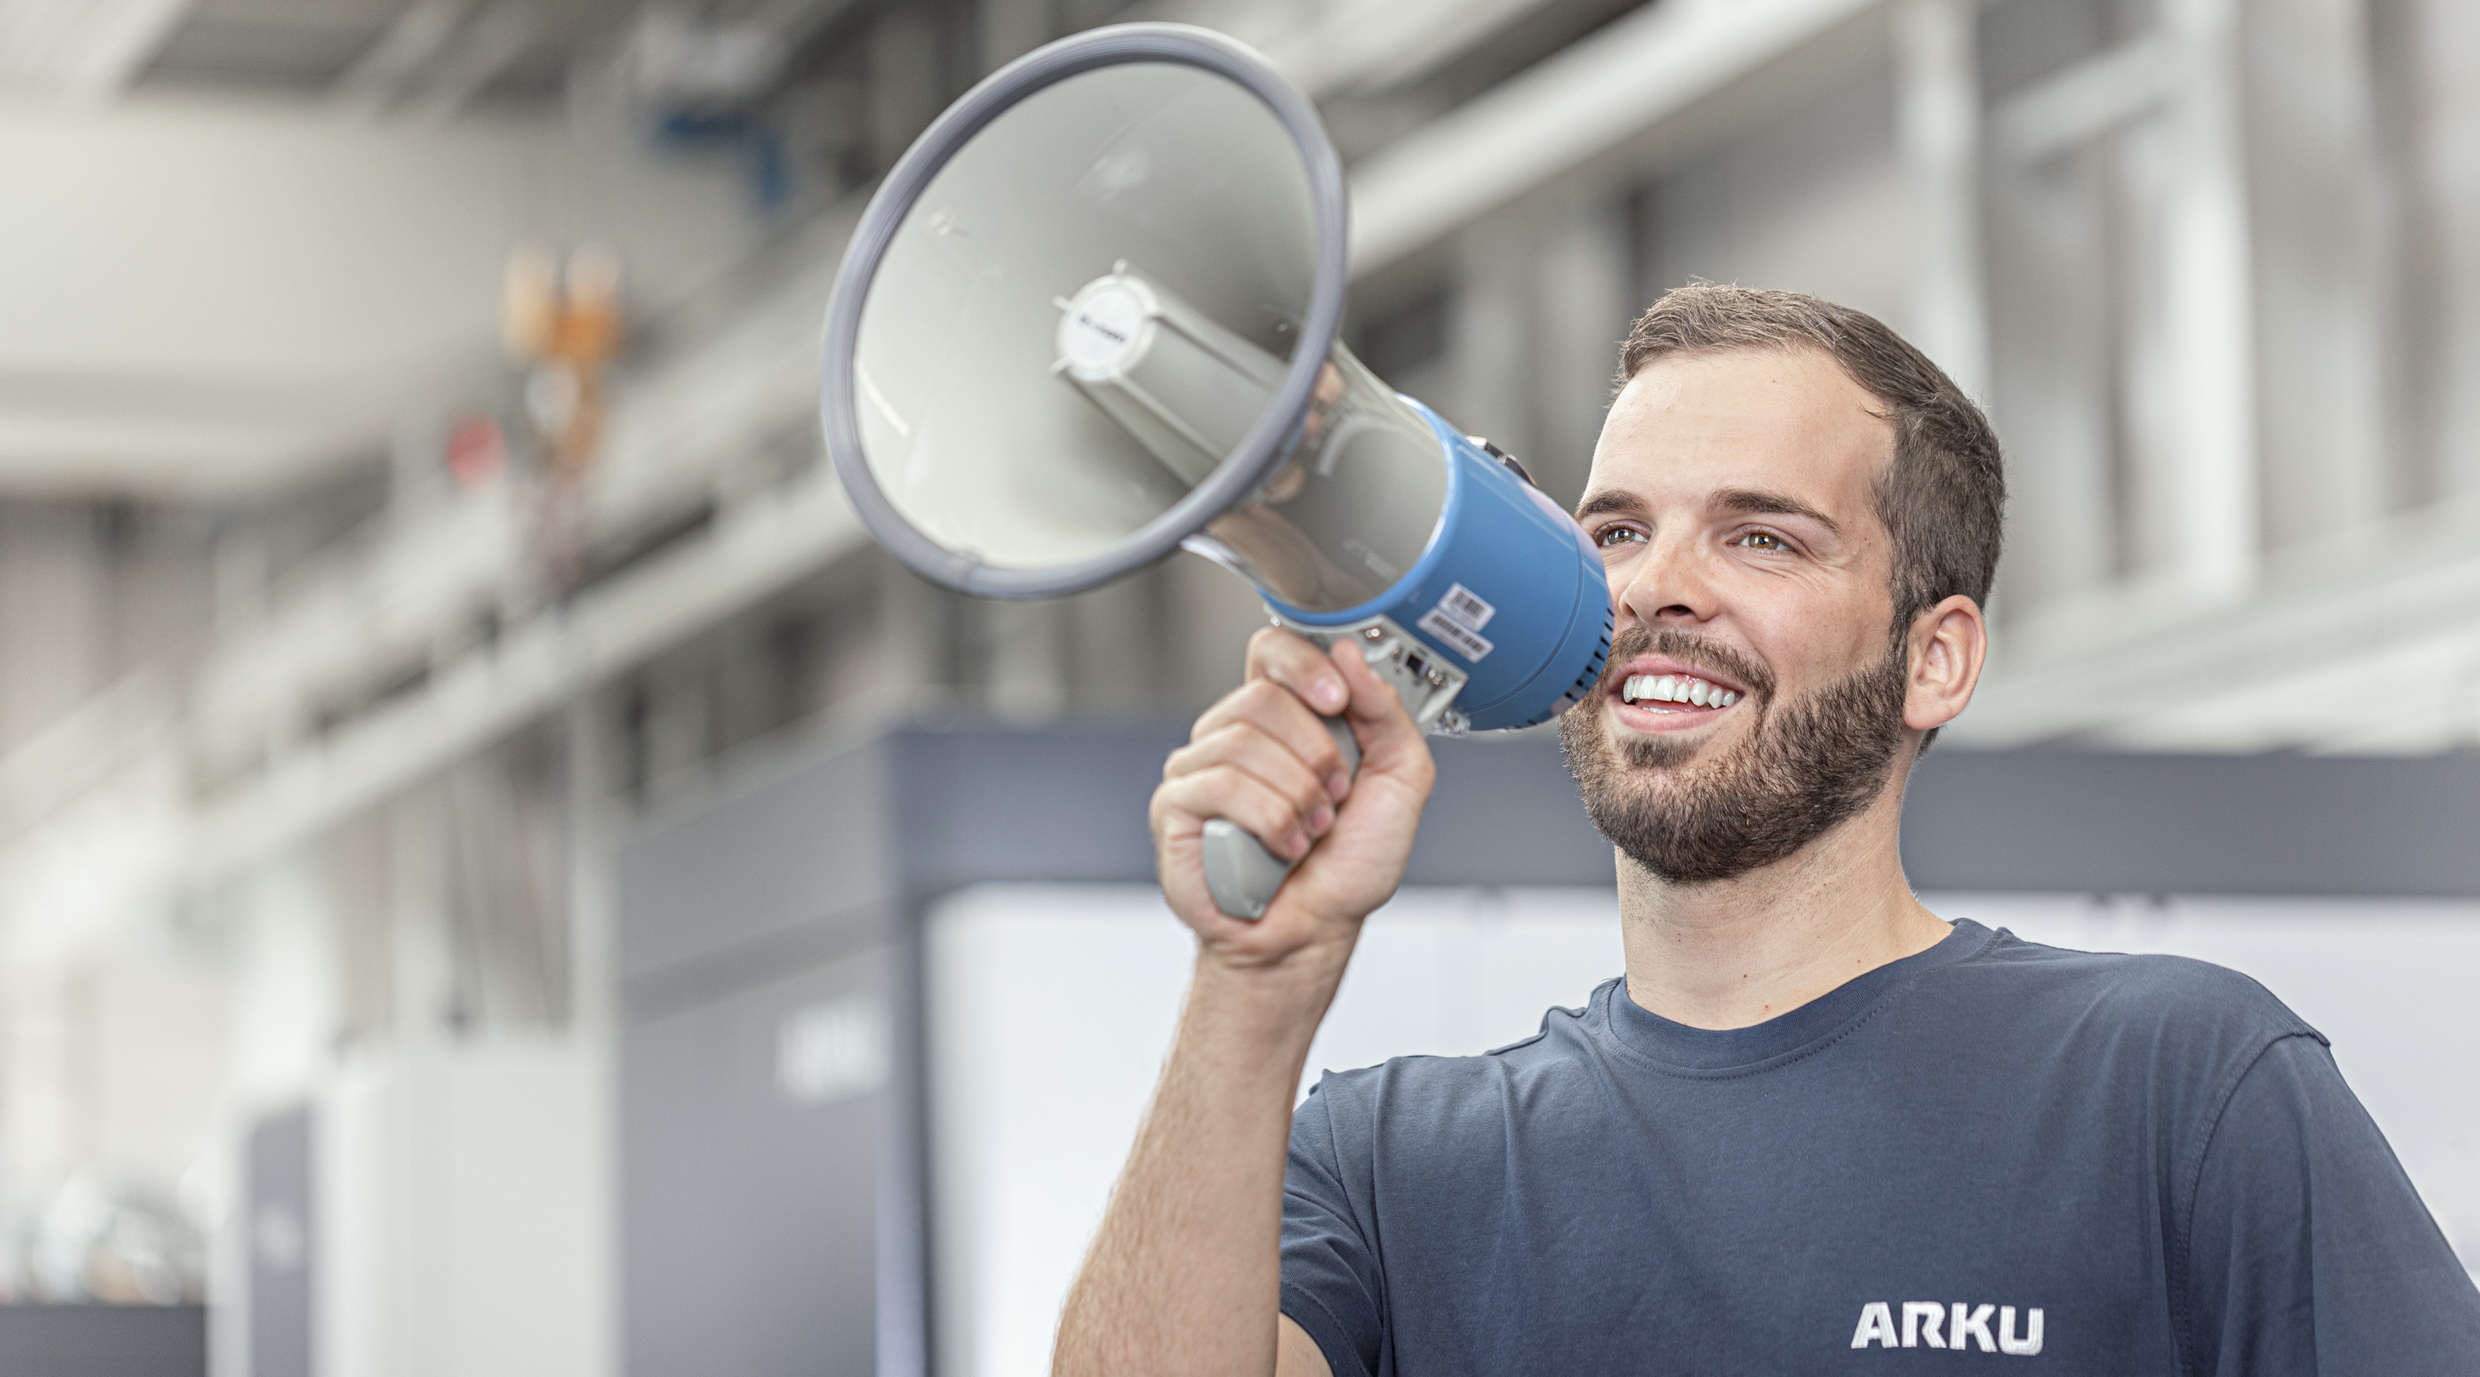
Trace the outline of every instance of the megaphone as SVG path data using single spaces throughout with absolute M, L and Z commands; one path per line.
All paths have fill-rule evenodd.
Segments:
M 991 75 L 940 116 L 893 167 L 857 225 L 832 292 L 824 341 L 821 416 L 831 460 L 869 531 L 916 574 L 969 595 L 1035 599 L 1088 589 L 1186 548 L 1250 580 L 1277 623 L 1323 643 L 1352 637 L 1424 729 L 1445 733 L 1533 726 L 1592 692 L 1604 668 L 1612 620 L 1601 559 L 1578 527 L 1503 455 L 1383 384 L 1337 340 L 1346 291 L 1346 197 L 1340 162 L 1310 103 L 1254 51 L 1209 30 L 1160 23 L 1102 27 L 1042 48 Z M 1222 912 L 1256 919 L 1291 869 L 1227 818 L 1206 825 L 1206 879 Z M 1328 727 L 1356 766 L 1352 733 L 1335 718 Z

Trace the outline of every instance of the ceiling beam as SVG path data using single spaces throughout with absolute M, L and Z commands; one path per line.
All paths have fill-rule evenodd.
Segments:
M 1666 0 L 1625 17 L 1362 161 L 1351 174 L 1353 270 L 1372 273 L 1553 182 L 1652 152 L 1666 134 L 1727 88 L 1736 96 L 1770 108 L 1783 93 L 1760 78 L 1802 56 L 1875 56 L 1884 43 L 1860 41 L 1862 29 L 1882 23 L 1883 0 Z

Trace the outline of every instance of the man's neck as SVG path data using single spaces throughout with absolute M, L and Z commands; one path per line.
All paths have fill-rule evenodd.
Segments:
M 1786 861 L 1725 881 L 1688 885 L 1664 881 L 1622 854 L 1617 864 L 1629 995 L 1638 1005 L 1669 1020 L 1699 1028 L 1726 1029 L 1760 1024 L 1818 998 L 1861 974 L 1935 945 L 1951 928 L 1914 899 L 1902 873 L 1898 847 L 1901 788 L 1898 780 L 1868 809 L 1826 833 Z

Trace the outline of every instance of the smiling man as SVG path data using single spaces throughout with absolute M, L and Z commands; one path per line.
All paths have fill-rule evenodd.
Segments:
M 1165 895 L 1200 939 L 1191 990 L 1158 1093 L 1060 1327 L 1058 1373 L 1284 1374 L 1943 1371 L 1958 1361 L 2076 1374 L 2480 1373 L 2480 1299 L 2314 1031 L 2245 977 L 2187 960 L 2060 952 L 1927 911 L 1907 888 L 1896 843 L 1905 778 L 1938 729 L 1966 707 L 1981 669 L 2004 498 L 1998 444 L 1982 416 L 1927 359 L 1866 315 L 1790 294 L 1701 285 L 1670 293 L 1635 325 L 1579 518 L 1605 556 L 1615 608 L 1613 655 L 1601 691 L 1560 723 L 1590 816 L 1616 847 L 1626 971 L 1524 1042 L 1475 1058 L 1411 1058 L 1328 1077 L 1294 1113 L 1292 1089 L 1366 917 L 1398 884 L 1433 774 L 1426 747 L 1392 695 L 1346 645 L 1329 656 L 1273 632 L 1252 643 L 1248 682 L 1207 713 L 1168 765 L 1152 811 Z M 1304 861 L 1257 924 L 1216 912 L 1199 871 L 1199 829 L 1219 814 Z M 1348 715 L 1364 758 L 1349 778 L 1316 714 Z

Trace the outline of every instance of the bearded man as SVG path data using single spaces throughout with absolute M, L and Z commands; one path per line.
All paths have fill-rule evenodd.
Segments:
M 2004 495 L 1998 445 L 1983 416 L 1930 361 L 1870 317 L 1803 296 L 1700 284 L 1667 294 L 1634 327 L 1578 518 L 1607 560 L 1615 641 L 1601 693 L 1567 713 L 1560 731 L 1592 819 L 1616 847 L 1626 969 L 1579 1010 L 1551 1009 L 1537 1037 L 1477 1058 L 1410 1058 L 1327 1077 L 1295 1113 L 1292 1090 L 1365 917 L 1395 889 L 1433 776 L 1421 735 L 1355 651 L 1264 632 L 1251 646 L 1248 682 L 1207 713 L 1168 764 L 1151 813 L 1165 895 L 1200 941 L 1192 985 L 1157 1094 L 1060 1327 L 1060 1374 L 1778 1373 L 1949 1370 L 1955 1353 L 2029 1373 L 2480 1373 L 2480 1298 L 2314 1031 L 2244 976 L 2182 959 L 2061 952 L 1926 910 L 1907 888 L 1896 843 L 1905 779 L 1936 731 L 1966 707 L 1982 666 Z M 1218 913 L 1202 881 L 1198 834 L 1209 817 L 1230 816 L 1300 864 L 1259 923 Z M 1349 777 L 1317 714 L 1344 712 L 1364 753 Z

